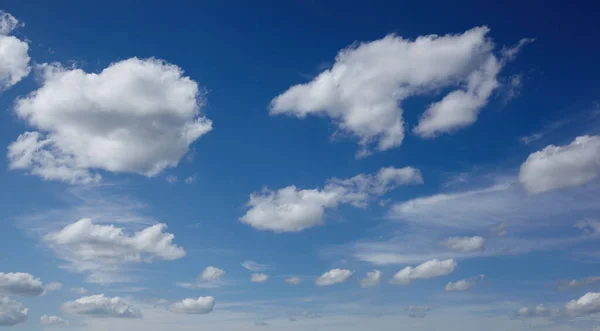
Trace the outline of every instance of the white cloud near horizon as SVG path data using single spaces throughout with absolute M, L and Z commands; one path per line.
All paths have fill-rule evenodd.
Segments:
M 102 318 L 142 318 L 142 312 L 119 297 L 105 297 L 104 294 L 99 294 L 90 296 L 82 297 L 73 301 L 66 302 L 61 306 L 61 310 L 68 314 Z

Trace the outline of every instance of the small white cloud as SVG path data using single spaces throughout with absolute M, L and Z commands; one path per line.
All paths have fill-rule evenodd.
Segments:
M 184 181 L 186 185 L 187 184 L 191 184 L 195 182 L 196 182 L 197 175 L 192 175 L 187 177 L 186 177 Z
M 597 178 L 600 172 L 600 136 L 580 136 L 568 145 L 562 146 L 549 145 L 540 151 L 531 154 L 521 166 L 519 176 L 519 181 L 529 193 L 543 193 L 548 191 L 582 185 L 592 181 Z
M 455 259 L 440 260 L 434 259 L 425 262 L 415 267 L 406 267 L 396 273 L 390 283 L 395 284 L 408 285 L 414 280 L 438 277 L 447 275 L 453 272 L 457 265 Z
M 204 97 L 196 82 L 184 76 L 181 68 L 157 59 L 145 59 L 131 58 L 111 64 L 100 73 L 88 73 L 80 69 L 64 67 L 58 64 L 39 64 L 41 87 L 27 96 L 17 100 L 14 107 L 15 114 L 37 131 L 23 133 L 8 147 L 9 168 L 23 170 L 47 180 L 58 180 L 73 184 L 83 184 L 101 181 L 100 170 L 118 173 L 134 173 L 151 177 L 157 175 L 167 168 L 175 167 L 197 139 L 212 130 L 212 122 L 201 115 L 200 111 L 204 103 Z
M 479 275 L 481 276 L 475 278 L 469 279 L 462 279 L 458 281 L 454 282 L 448 282 L 445 288 L 445 291 L 452 292 L 462 291 L 466 291 L 471 289 L 475 287 L 478 281 L 483 280 L 484 276 L 485 275 Z
M 324 273 L 316 279 L 316 285 L 321 286 L 328 286 L 337 284 L 342 283 L 349 279 L 352 276 L 353 272 L 349 270 L 345 269 L 333 269 Z
M 0 92 L 4 91 L 16 84 L 28 75 L 31 69 L 29 65 L 30 59 L 28 53 L 29 47 L 27 43 L 13 36 L 8 35 L 17 27 L 19 26 L 19 22 L 15 17 L 8 13 L 0 10 L 0 50 L 1 54 L 0 69 Z
M 298 277 L 288 277 L 290 278 L 286 278 L 285 281 L 287 284 L 294 285 L 299 285 L 302 281 L 302 279 Z
M 566 304 L 566 311 L 571 314 L 578 315 L 589 315 L 594 314 L 600 312 L 600 293 L 596 292 L 589 292 L 576 300 L 572 300 Z
M 241 263 L 241 265 L 246 269 L 252 271 L 259 271 L 266 270 L 270 268 L 270 265 L 266 264 L 261 264 L 251 260 L 247 260 Z
M 477 252 L 485 250 L 485 239 L 481 237 L 477 236 L 471 237 L 451 237 L 444 241 L 442 244 L 446 247 L 454 251 L 466 253 L 467 252 Z
M 44 287 L 45 292 L 56 291 L 60 290 L 63 288 L 63 284 L 59 282 L 53 282 L 46 284 Z
M 0 297 L 0 326 L 13 326 L 26 321 L 28 316 L 29 309 L 24 307 L 22 304 L 7 297 Z
M 177 183 L 178 179 L 177 176 L 171 175 L 169 175 L 165 177 L 166 181 L 170 184 L 174 184 Z
M 212 312 L 215 305 L 215 298 L 211 296 L 205 297 L 199 297 L 198 299 L 188 298 L 182 300 L 182 301 L 175 303 L 170 306 L 170 310 L 177 313 L 188 314 L 206 314 Z
M 34 276 L 28 273 L 6 273 L 0 272 L 0 295 L 4 294 L 5 295 L 32 296 L 38 296 L 44 294 L 44 286 L 39 278 L 34 278 Z
M 185 250 L 173 243 L 174 235 L 164 232 L 166 224 L 157 224 L 141 230 L 130 235 L 126 233 L 125 229 L 116 227 L 112 225 L 103 225 L 95 224 L 89 219 L 82 219 L 72 224 L 68 225 L 59 231 L 47 234 L 43 239 L 59 256 L 69 262 L 68 268 L 73 271 L 89 273 L 88 281 L 96 283 L 108 283 L 120 280 L 117 274 L 121 265 L 135 263 L 149 262 L 154 258 L 166 260 L 176 260 L 186 255 Z
M 57 316 L 52 316 L 44 315 L 40 317 L 40 324 L 46 326 L 68 326 L 70 323 L 68 321 L 61 318 Z
M 251 282 L 256 283 L 262 283 L 268 280 L 269 276 L 265 274 L 261 273 L 253 273 L 250 278 Z
M 218 279 L 224 276 L 226 272 L 222 269 L 211 266 L 207 266 L 203 271 L 202 274 L 200 274 L 198 278 L 199 280 L 208 281 L 213 281 Z
M 380 280 L 383 273 L 379 270 L 372 270 L 374 271 L 367 272 L 366 276 L 362 279 L 360 281 L 360 285 L 362 288 L 366 288 L 378 286 L 380 284 Z
M 98 295 L 86 296 L 73 301 L 69 301 L 63 304 L 61 308 L 63 311 L 69 314 L 93 317 L 135 318 L 141 318 L 142 314 L 140 310 L 124 301 L 121 297 L 105 297 L 103 293 Z
M 524 307 L 520 308 L 517 312 L 517 316 L 522 318 L 541 317 L 547 317 L 552 315 L 556 313 L 556 312 L 550 309 L 545 307 L 543 304 L 539 304 L 534 308 Z
M 247 204 L 249 208 L 244 216 L 238 220 L 260 230 L 268 230 L 276 232 L 297 232 L 323 224 L 324 215 L 326 210 L 335 208 L 341 204 L 348 204 L 358 207 L 365 206 L 370 198 L 379 196 L 401 185 L 416 184 L 424 183 L 420 171 L 411 167 L 398 168 L 388 167 L 380 169 L 376 174 L 360 174 L 348 179 L 341 179 L 333 178 L 328 181 L 323 189 L 299 189 L 293 185 L 274 191 L 265 188 L 262 192 L 252 193 Z
M 579 229 L 585 231 L 589 233 L 600 233 L 600 221 L 591 219 L 587 219 L 576 222 L 574 226 Z
M 409 317 L 414 318 L 424 318 L 427 314 L 427 313 L 433 309 L 429 306 L 415 305 L 410 305 L 404 309 L 408 312 Z
M 508 48 L 504 47 L 501 52 L 503 57 L 508 60 L 514 60 L 514 59 L 524 46 L 531 43 L 535 41 L 535 39 L 533 38 L 523 38 L 517 43 L 518 44 Z

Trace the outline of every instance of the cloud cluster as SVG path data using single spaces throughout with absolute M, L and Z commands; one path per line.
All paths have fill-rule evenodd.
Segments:
M 76 300 L 67 302 L 62 305 L 61 309 L 68 314 L 79 315 L 93 317 L 135 318 L 142 318 L 142 313 L 140 310 L 124 301 L 121 297 L 105 297 L 104 294 L 82 297 Z
M 600 173 L 600 136 L 580 136 L 568 145 L 562 146 L 550 145 L 541 150 L 531 154 L 522 165 L 519 174 L 519 181 L 529 192 L 534 194 L 547 192 L 553 190 L 577 186 L 590 182 L 598 177 Z
M 40 324 L 46 326 L 68 326 L 70 323 L 68 321 L 61 318 L 57 316 L 52 316 L 44 315 L 40 317 Z
M 520 308 L 517 312 L 517 316 L 522 318 L 539 317 L 547 317 L 552 315 L 557 312 L 545 307 L 543 304 L 539 304 L 534 308 L 524 307 Z
M 0 297 L 0 326 L 12 326 L 26 321 L 28 316 L 29 310 L 23 306 L 24 305 L 7 297 Z
M 329 286 L 345 282 L 347 280 L 352 276 L 353 272 L 349 270 L 345 269 L 340 269 L 336 268 L 331 270 L 324 273 L 316 279 L 315 283 L 319 286 Z
M 392 284 L 408 285 L 415 280 L 433 278 L 447 275 L 453 272 L 457 264 L 454 259 L 440 260 L 434 259 L 425 262 L 415 267 L 408 266 L 396 273 L 390 282 Z
M 190 298 L 184 299 L 182 301 L 175 303 L 170 306 L 170 310 L 177 313 L 190 314 L 205 314 L 209 313 L 213 310 L 215 303 L 215 298 L 211 296 L 201 297 L 197 299 Z
M 376 41 L 359 43 L 340 51 L 332 68 L 322 72 L 311 82 L 293 86 L 272 100 L 270 107 L 270 115 L 285 114 L 303 118 L 309 115 L 324 115 L 333 119 L 340 130 L 356 136 L 361 147 L 359 155 L 369 154 L 373 144 L 376 150 L 383 151 L 399 146 L 405 137 L 402 102 L 411 96 L 428 95 L 447 88 L 453 89 L 439 101 L 428 106 L 413 132 L 422 137 L 431 137 L 456 130 L 470 125 L 476 121 L 480 110 L 486 105 L 492 93 L 499 85 L 497 77 L 504 63 L 493 54 L 494 45 L 487 35 L 490 30 L 486 27 L 477 27 L 460 34 L 440 36 L 434 35 L 421 36 L 411 41 L 392 34 Z M 522 45 L 510 49 L 510 56 L 514 57 Z
M 269 276 L 263 273 L 253 273 L 250 278 L 251 282 L 256 283 L 262 283 L 267 281 L 269 277 Z
M 183 76 L 183 71 L 178 67 L 160 60 L 131 58 L 110 65 L 98 74 L 85 72 L 80 69 L 66 68 L 58 64 L 43 64 L 39 66 L 41 87 L 27 96 L 17 100 L 14 107 L 15 114 L 38 131 L 24 132 L 9 147 L 8 155 L 10 168 L 24 170 L 48 180 L 60 180 L 71 184 L 98 182 L 101 178 L 100 170 L 114 172 L 135 173 L 147 176 L 155 176 L 166 168 L 174 167 L 197 139 L 212 130 L 212 122 L 199 114 L 204 103 L 203 94 L 195 81 Z
M 589 315 L 594 314 L 600 312 L 600 293 L 596 292 L 588 292 L 577 300 L 573 300 L 567 303 L 565 307 L 566 311 L 571 314 L 578 315 Z
M 580 279 L 564 280 L 559 282 L 558 287 L 558 288 L 563 289 L 567 289 L 583 287 L 592 285 L 600 282 L 600 276 L 590 276 Z
M 146 228 L 132 234 L 125 233 L 125 229 L 109 225 L 94 224 L 91 219 L 83 219 L 68 225 L 59 231 L 50 233 L 44 236 L 43 240 L 50 247 L 57 252 L 59 256 L 69 262 L 68 268 L 74 271 L 89 273 L 88 281 L 96 283 L 109 283 L 119 280 L 116 274 L 121 264 L 148 262 L 155 258 L 166 260 L 176 260 L 186 255 L 185 250 L 173 243 L 174 235 L 163 231 L 167 228 L 165 224 L 157 224 Z
M 0 272 L 0 295 L 4 294 L 5 295 L 32 296 L 38 296 L 44 294 L 44 287 L 41 280 L 28 273 L 6 273 Z
M 9 35 L 12 31 L 20 25 L 18 20 L 10 14 L 0 10 L 0 92 L 4 91 L 16 84 L 28 75 L 31 69 L 29 65 L 30 59 L 28 54 L 29 46 L 26 42 Z
M 266 189 L 262 191 L 251 194 L 247 204 L 249 208 L 239 221 L 261 230 L 268 230 L 276 232 L 298 232 L 322 224 L 326 209 L 334 208 L 341 204 L 350 204 L 358 207 L 365 206 L 370 198 L 379 196 L 401 185 L 424 183 L 419 170 L 411 167 L 397 168 L 389 167 L 380 169 L 376 174 L 362 174 L 346 179 L 330 179 L 323 189 L 299 189 L 293 185 L 274 191 Z

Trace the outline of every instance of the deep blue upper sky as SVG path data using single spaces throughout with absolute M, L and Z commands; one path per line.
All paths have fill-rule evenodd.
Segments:
M 10 156 L 0 158 L 0 294 L 29 307 L 28 320 L 13 326 L 20 330 L 39 330 L 41 315 L 55 315 L 70 321 L 70 327 L 88 330 L 121 329 L 152 330 L 157 321 L 165 322 L 158 329 L 203 325 L 208 330 L 251 330 L 264 328 L 263 322 L 276 329 L 363 330 L 368 326 L 389 331 L 402 324 L 409 330 L 436 330 L 443 325 L 452 330 L 478 330 L 484 322 L 500 330 L 528 330 L 533 324 L 545 330 L 591 330 L 598 325 L 600 295 L 591 301 L 595 308 L 568 308 L 566 303 L 598 290 L 599 281 L 582 278 L 598 275 L 598 203 L 600 164 L 600 85 L 598 4 L 593 2 L 493 1 L 425 1 L 406 3 L 395 1 L 105 1 L 101 2 L 4 0 L 0 8 L 24 23 L 9 34 L 28 43 L 32 73 L 0 94 L 0 145 L 7 147 L 26 131 L 38 131 L 47 138 L 67 127 L 69 97 L 85 95 L 73 109 L 82 123 L 91 117 L 88 107 L 123 112 L 116 122 L 101 116 L 86 126 L 86 133 L 114 125 L 146 135 L 145 118 L 124 119 L 137 106 L 129 107 L 126 92 L 104 109 L 92 83 L 86 95 L 85 80 L 53 90 L 44 98 L 30 92 L 51 86 L 52 79 L 42 76 L 41 64 L 60 63 L 64 71 L 77 69 L 98 74 L 114 63 L 124 63 L 132 57 L 161 59 L 182 69 L 184 75 L 197 83 L 205 101 L 201 113 L 212 121 L 212 130 L 182 147 L 186 150 L 175 158 L 176 163 L 150 175 L 110 160 L 120 152 L 107 147 L 106 161 L 96 161 L 96 166 L 75 166 L 102 174 L 101 183 L 71 184 L 31 174 L 32 168 L 12 169 Z M 361 96 L 299 119 L 300 101 L 284 115 L 269 114 L 273 100 L 294 85 L 308 83 L 327 70 L 336 70 L 336 56 L 342 49 L 394 35 L 411 41 L 421 36 L 459 34 L 482 25 L 490 29 L 482 42 L 495 47 L 484 55 L 504 61 L 503 52 L 526 38 L 536 39 L 523 46 L 512 60 L 506 60 L 496 77 L 498 85 L 481 106 L 475 122 L 426 139 L 413 132 L 426 109 L 465 82 L 432 84 L 402 101 L 405 136 L 400 145 L 359 158 L 359 134 L 341 126 L 340 118 L 332 119 L 332 109 L 347 112 L 351 101 L 361 102 Z M 132 243 L 118 249 L 116 261 L 78 256 L 73 248 L 102 251 L 91 238 L 67 244 L 48 236 L 83 218 L 91 218 L 97 226 L 115 225 L 128 235 L 157 223 L 165 223 L 186 256 L 145 251 Z M 279 203 L 297 212 L 294 216 L 284 211 L 271 217 L 272 200 L 256 208 L 249 195 L 265 197 L 293 184 L 303 194 L 347 189 L 328 180 L 378 173 L 384 167 L 417 169 L 423 183 L 414 178 L 387 188 L 356 189 L 367 197 L 362 206 L 344 190 L 326 202 L 305 197 Z M 107 297 L 119 296 L 143 312 L 143 319 L 76 311 L 62 304 L 87 295 L 103 293 Z M 20 296 L 3 287 L 2 273 L 27 272 L 45 283 L 60 281 L 64 288 L 41 296 Z M 432 276 L 417 267 L 410 285 L 389 284 L 397 271 L 434 260 L 456 262 L 451 271 Z M 217 302 L 211 315 L 178 314 L 177 300 L 211 295 Z M 39 97 L 35 115 L 51 124 L 52 130 L 19 116 L 19 99 Z M 209 265 L 225 270 L 224 277 L 192 288 L 175 284 L 193 281 Z M 174 125 L 176 108 L 157 106 L 152 128 Z M 335 268 L 353 273 L 335 286 L 321 286 L 317 277 Z M 451 237 L 486 241 L 482 247 L 458 249 L 445 241 Z M 383 272 L 378 287 L 361 288 L 359 281 L 374 268 Z M 447 283 L 462 280 L 471 287 L 466 291 L 443 291 Z M 307 222 L 303 229 L 274 231 L 287 221 Z M 246 270 L 239 264 L 247 259 L 270 266 L 261 270 Z M 150 136 L 129 153 L 154 149 L 155 140 Z M 263 284 L 249 281 L 252 271 L 270 275 Z M 583 284 L 556 291 L 557 283 L 577 279 Z M 79 146 L 77 137 L 51 152 Z M 142 88 L 133 92 L 149 98 L 163 91 L 148 92 Z M 283 281 L 294 275 L 303 281 L 296 287 Z M 337 82 L 337 87 L 361 81 L 361 77 Z M 159 79 L 145 77 L 166 89 L 172 86 Z M 323 215 L 306 215 L 315 203 Z M 90 290 L 84 295 L 69 290 L 77 286 Z M 374 86 L 365 83 L 353 92 L 357 94 Z M 573 141 L 584 135 L 590 139 L 579 145 Z M 302 102 L 313 102 L 318 97 L 307 95 Z M 106 86 L 122 88 L 117 79 Z M 542 302 L 548 311 L 532 309 Z M 464 55 L 477 67 L 476 56 Z M 367 65 L 377 66 L 377 53 Z M 102 270 L 103 282 L 92 280 Z M 511 90 L 511 81 L 517 77 L 520 83 Z M 555 154 L 549 145 L 561 146 Z

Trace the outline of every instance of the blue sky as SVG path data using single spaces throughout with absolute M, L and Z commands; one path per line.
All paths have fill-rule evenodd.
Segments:
M 480 330 L 482 324 L 493 330 L 596 330 L 600 325 L 599 257 L 600 115 L 598 45 L 597 5 L 581 3 L 399 2 L 269 1 L 147 2 L 44 2 L 7 0 L 0 9 L 0 144 L 5 148 L 0 167 L 0 327 L 17 330 L 68 329 L 190 330 L 349 330 Z

